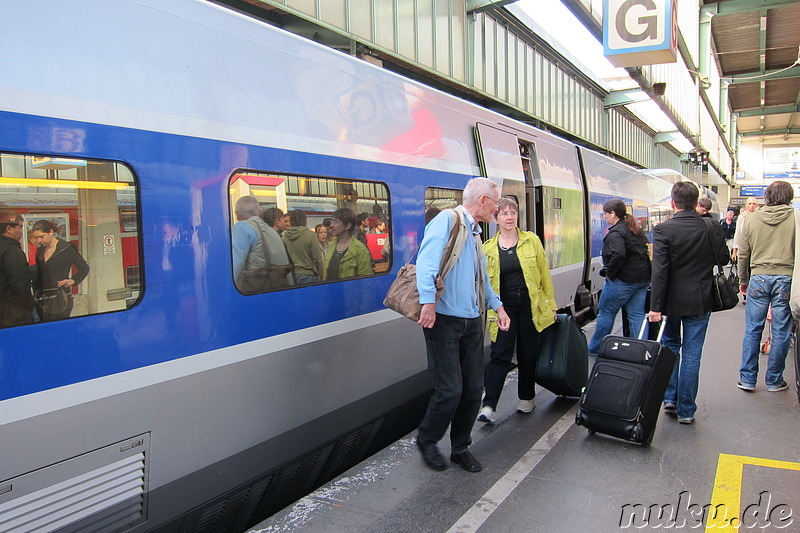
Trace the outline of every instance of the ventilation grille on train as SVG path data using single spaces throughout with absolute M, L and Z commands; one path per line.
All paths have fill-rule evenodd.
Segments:
M 144 521 L 146 515 L 147 459 L 149 455 L 149 435 L 143 435 L 4 481 L 0 482 L 0 533 L 16 533 L 79 532 L 84 533 L 118 531 Z
M 329 443 L 290 463 L 254 480 L 250 483 L 232 491 L 188 514 L 181 530 L 196 533 L 238 533 L 289 505 L 345 471 L 365 458 L 367 451 L 385 421 L 384 417 L 358 428 L 340 439 Z

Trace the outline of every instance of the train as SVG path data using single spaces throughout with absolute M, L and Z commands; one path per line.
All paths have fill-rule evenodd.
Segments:
M 91 266 L 89 276 L 73 290 L 74 308 L 69 318 L 0 329 L 0 532 L 107 531 L 209 532 L 242 530 L 281 509 L 414 429 L 432 392 L 420 326 L 383 307 L 382 301 L 399 268 L 411 259 L 424 233 L 426 209 L 456 206 L 469 178 L 485 175 L 521 202 L 521 225 L 543 238 L 561 309 L 578 317 L 591 318 L 601 288 L 602 202 L 611 197 L 622 198 L 647 231 L 669 215 L 670 179 L 637 169 L 582 146 L 302 38 L 228 8 L 202 0 L 118 0 L 110 2 L 9 2 L 0 21 L 5 44 L 0 50 L 0 209 L 22 215 L 27 235 L 35 220 L 51 220 Z M 249 294 L 239 292 L 233 280 L 231 238 L 236 200 L 254 195 L 262 206 L 305 211 L 314 222 L 343 207 L 388 220 L 391 255 L 368 276 Z

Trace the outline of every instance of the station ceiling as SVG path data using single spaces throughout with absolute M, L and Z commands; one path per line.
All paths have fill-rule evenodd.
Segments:
M 728 96 L 732 111 L 738 115 L 737 131 L 746 138 L 777 138 L 800 143 L 800 0 L 703 0 L 700 20 L 711 15 L 711 32 L 714 50 L 724 80 L 730 80 Z

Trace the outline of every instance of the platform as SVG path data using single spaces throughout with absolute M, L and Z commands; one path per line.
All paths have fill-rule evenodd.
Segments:
M 682 426 L 672 417 L 662 414 L 649 449 L 610 437 L 591 434 L 573 423 L 577 400 L 560 398 L 537 387 L 536 410 L 528 415 L 516 414 L 516 371 L 509 375 L 497 413 L 497 425 L 475 424 L 471 449 L 485 469 L 474 475 L 453 465 L 445 472 L 436 472 L 423 465 L 412 433 L 251 530 L 266 533 L 291 532 L 475 532 L 520 531 L 524 532 L 654 530 L 670 527 L 674 531 L 744 530 L 753 525 L 764 531 L 800 531 L 800 408 L 794 386 L 794 365 L 789 354 L 785 376 L 789 390 L 767 392 L 762 378 L 767 357 L 762 355 L 759 382 L 753 394 L 736 388 L 744 322 L 744 305 L 712 316 L 703 356 L 695 424 Z M 440 450 L 448 456 L 449 437 L 440 442 Z M 594 327 L 591 323 L 584 329 L 590 337 Z

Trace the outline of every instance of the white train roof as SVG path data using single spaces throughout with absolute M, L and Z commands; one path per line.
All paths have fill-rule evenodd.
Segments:
M 471 131 L 477 122 L 510 123 L 510 119 L 204 0 L 116 0 L 112 2 L 47 0 L 40 2 L 10 2 L 4 6 L 0 29 L 5 45 L 0 50 L 4 76 L 0 82 L 0 110 L 140 129 L 428 168 L 475 175 L 479 173 Z M 533 132 L 542 138 L 556 137 L 515 122 L 513 127 Z

